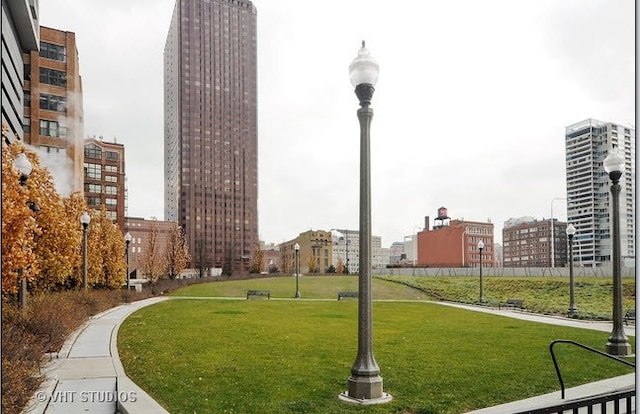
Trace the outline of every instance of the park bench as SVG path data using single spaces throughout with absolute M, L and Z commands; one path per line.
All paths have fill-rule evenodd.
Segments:
M 628 322 L 631 321 L 635 324 L 636 318 L 636 313 L 635 308 L 632 308 L 627 310 L 623 318 L 625 325 L 628 325 Z
M 353 297 L 358 298 L 358 292 L 338 292 L 338 296 L 337 299 L 340 300 L 341 300 L 341 298 L 349 297 Z
M 247 293 L 247 299 L 248 299 L 252 296 L 266 296 L 268 300 L 269 298 L 270 300 L 270 291 L 256 290 L 248 290 Z
M 510 298 L 505 302 L 503 302 L 499 304 L 499 309 L 503 308 L 503 307 L 507 309 L 524 309 L 523 302 L 525 301 L 521 299 Z

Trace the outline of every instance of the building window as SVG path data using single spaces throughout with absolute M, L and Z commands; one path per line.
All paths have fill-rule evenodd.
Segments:
M 55 86 L 66 87 L 67 83 L 66 78 L 66 73 L 62 71 L 41 67 L 40 68 L 40 83 L 43 83 Z
M 66 62 L 66 47 L 64 46 L 41 41 L 40 44 L 40 56 L 46 58 L 55 60 L 63 62 Z
M 99 197 L 86 197 L 87 205 L 91 207 L 99 207 L 101 203 L 101 198 Z
M 112 220 L 116 220 L 117 219 L 117 215 L 116 211 L 107 211 L 107 217 Z
M 26 81 L 30 81 L 31 79 L 31 65 L 29 64 L 24 64 L 23 69 L 24 80 Z
M 117 186 L 105 185 L 105 194 L 116 195 L 117 195 Z
M 119 159 L 119 155 L 117 152 L 111 151 L 105 151 L 105 158 L 108 160 L 117 160 Z
M 62 125 L 55 121 L 48 120 L 44 120 L 40 119 L 40 135 L 45 136 L 55 137 L 59 137 L 64 138 L 66 135 L 66 128 Z
M 66 103 L 66 97 L 59 96 L 55 95 L 41 94 L 40 97 L 40 109 L 61 112 L 66 113 L 67 108 Z
M 23 129 L 24 133 L 29 133 L 31 132 L 30 125 L 30 117 L 24 117 L 23 122 Z
M 101 165 L 99 164 L 87 163 L 84 164 L 85 170 L 85 177 L 91 179 L 97 179 L 97 180 L 101 179 Z
M 94 193 L 101 193 L 102 191 L 102 186 L 99 184 L 86 183 L 85 186 L 85 192 Z
M 105 165 L 105 171 L 109 172 L 113 172 L 117 173 L 118 171 L 118 167 L 113 165 Z
M 86 156 L 84 157 L 101 159 L 102 157 L 102 152 L 100 148 L 95 145 L 88 145 L 90 146 L 85 146 L 84 150 L 84 154 Z
M 105 177 L 105 181 L 109 182 L 113 182 L 116 183 L 117 181 L 117 176 L 114 176 L 108 175 L 106 176 Z
M 31 105 L 31 96 L 30 91 L 24 91 L 24 107 L 30 107 Z
M 117 199 L 113 198 L 106 198 L 105 203 L 108 206 L 116 206 L 117 204 Z

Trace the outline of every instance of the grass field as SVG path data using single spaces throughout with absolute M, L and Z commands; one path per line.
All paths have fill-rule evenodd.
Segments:
M 534 323 L 422 302 L 374 302 L 374 351 L 384 382 L 384 389 L 395 397 L 391 403 L 373 407 L 358 407 L 339 402 L 337 395 L 346 389 L 347 379 L 357 351 L 357 300 L 335 300 L 338 290 L 357 290 L 357 277 L 300 277 L 302 297 L 333 301 L 177 299 L 142 309 L 126 319 L 119 331 L 118 348 L 127 374 L 172 413 L 357 413 L 365 411 L 379 413 L 460 413 L 557 390 L 559 386 L 548 351 L 548 345 L 554 339 L 572 339 L 598 349 L 604 349 L 608 333 Z M 629 368 L 572 348 L 560 347 L 558 355 L 567 387 L 630 372 Z M 276 278 L 195 285 L 176 292 L 176 296 L 244 296 L 247 289 L 268 289 L 276 297 L 292 297 L 295 292 L 295 278 Z M 374 279 L 374 297 L 404 300 L 420 298 L 427 295 L 400 284 Z

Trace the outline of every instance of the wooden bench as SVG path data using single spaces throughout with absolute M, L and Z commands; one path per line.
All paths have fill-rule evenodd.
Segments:
M 625 325 L 628 325 L 628 322 L 631 321 L 635 324 L 636 318 L 636 313 L 635 308 L 632 308 L 627 310 L 623 318 Z
M 268 300 L 269 298 L 270 300 L 270 291 L 254 290 L 248 290 L 247 293 L 247 299 L 248 299 L 252 296 L 266 296 Z
M 337 299 L 340 300 L 341 300 L 341 298 L 349 297 L 353 297 L 358 298 L 359 294 L 358 292 L 338 292 L 338 296 Z
M 499 304 L 499 309 L 504 308 L 502 307 L 509 309 L 524 309 L 523 302 L 525 301 L 521 299 L 510 298 L 505 302 L 503 302 Z

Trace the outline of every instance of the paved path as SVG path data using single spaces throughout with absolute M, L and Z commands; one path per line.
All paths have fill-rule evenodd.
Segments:
M 39 391 L 34 395 L 25 412 L 29 414 L 66 414 L 87 413 L 108 414 L 133 412 L 138 413 L 168 413 L 126 376 L 117 352 L 117 332 L 120 325 L 125 318 L 138 309 L 168 298 L 151 298 L 119 306 L 90 318 L 65 344 L 59 353 L 53 355 L 51 360 L 44 368 L 45 381 Z
M 133 312 L 144 307 L 170 298 L 163 297 L 143 300 L 119 306 L 93 317 L 67 341 L 59 353 L 53 357 L 43 370 L 46 379 L 41 388 L 33 397 L 24 413 L 29 414 L 86 413 L 111 414 L 117 413 L 144 414 L 167 414 L 169 413 L 126 376 L 117 352 L 117 331 L 123 320 Z M 510 310 L 501 310 L 442 302 L 430 302 L 446 306 L 457 307 L 537 322 L 610 332 L 613 325 L 609 322 L 590 322 L 550 316 L 545 316 Z M 623 376 L 566 390 L 568 400 L 613 389 L 621 389 L 635 386 L 635 374 Z M 546 395 L 472 412 L 476 414 L 507 414 L 515 411 L 560 401 L 560 391 Z M 628 336 L 635 336 L 635 326 L 625 326 L 625 331 Z M 214 299 L 200 297 L 196 299 Z

